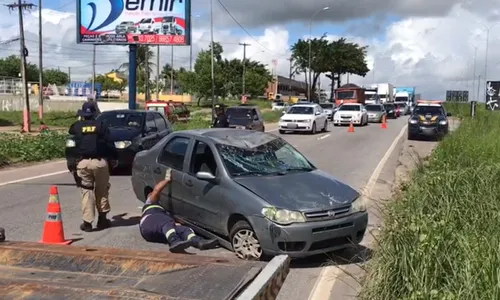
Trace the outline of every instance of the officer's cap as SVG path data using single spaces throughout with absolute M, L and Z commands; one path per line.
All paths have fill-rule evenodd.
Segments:
M 90 117 L 95 115 L 96 114 L 96 110 L 95 105 L 92 104 L 94 103 L 87 102 L 82 105 L 82 109 L 78 111 L 78 115 L 82 117 Z

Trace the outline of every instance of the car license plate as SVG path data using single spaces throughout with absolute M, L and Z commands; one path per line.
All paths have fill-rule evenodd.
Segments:
M 370 114 L 369 117 L 375 117 L 377 115 L 373 114 Z
M 294 123 L 289 123 L 288 125 L 287 123 L 287 128 L 289 128 L 294 129 L 298 127 L 298 125 Z
M 239 129 L 246 129 L 246 127 L 244 126 L 237 126 L 234 128 Z

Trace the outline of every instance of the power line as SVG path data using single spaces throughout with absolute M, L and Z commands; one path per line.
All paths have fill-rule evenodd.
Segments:
M 286 57 L 288 58 L 290 56 L 285 54 L 280 54 L 273 51 L 268 48 L 261 43 L 252 35 L 248 32 L 246 28 L 239 23 L 239 22 L 231 13 L 225 6 L 221 1 L 222 0 L 217 0 L 220 5 L 239 27 L 251 38 L 258 44 L 263 48 L 272 53 L 279 56 Z

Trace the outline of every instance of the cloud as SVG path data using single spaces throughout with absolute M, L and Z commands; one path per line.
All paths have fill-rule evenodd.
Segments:
M 477 47 L 476 74 L 484 79 L 484 70 L 486 35 L 486 27 L 493 23 L 486 23 L 484 11 L 488 7 L 484 1 L 470 1 L 461 5 L 453 5 L 448 0 L 435 5 L 434 17 L 428 16 L 419 16 L 419 6 L 431 2 L 427 0 L 416 1 L 404 0 L 396 3 L 390 11 L 396 11 L 402 15 L 410 13 L 411 7 L 415 8 L 413 16 L 403 18 L 384 28 L 382 38 L 361 34 L 354 30 L 347 30 L 352 33 L 347 39 L 369 46 L 367 61 L 373 70 L 364 77 L 350 76 L 350 82 L 365 85 L 375 83 L 390 82 L 397 86 L 416 86 L 425 98 L 442 99 L 446 89 L 463 89 L 472 91 L 477 82 L 473 81 L 475 48 Z M 43 13 L 44 31 L 44 67 L 71 68 L 72 80 L 86 80 L 92 75 L 92 46 L 76 44 L 75 15 L 71 13 L 61 12 L 45 9 Z M 243 47 L 238 43 L 248 43 L 252 45 L 247 48 L 247 57 L 253 60 L 258 60 L 272 68 L 274 73 L 287 76 L 289 71 L 289 46 L 295 42 L 291 36 L 297 36 L 297 31 L 292 35 L 284 22 L 278 25 L 268 25 L 260 35 L 254 35 L 254 39 L 246 35 L 236 34 L 226 27 L 217 25 L 214 34 L 215 41 L 222 41 L 226 58 L 243 58 Z M 97 46 L 97 73 L 104 73 L 128 61 L 127 46 Z M 30 53 L 29 60 L 34 63 L 38 63 L 38 20 L 36 11 L 25 16 L 25 28 L 27 44 Z M 203 18 L 195 18 L 193 26 L 193 62 L 199 50 L 208 48 L 210 37 L 210 30 Z M 500 44 L 494 33 L 489 35 L 488 80 L 500 80 L 500 54 L 497 50 Z M 4 41 L 17 37 L 19 31 L 14 15 L 4 11 L 0 11 L 0 35 Z M 190 47 L 174 47 L 174 67 L 189 67 L 190 57 Z M 19 53 L 19 46 L 17 42 L 0 46 L 2 56 Z M 160 65 L 171 62 L 171 46 L 162 46 L 160 52 Z M 290 20 L 294 19 L 293 10 L 298 7 L 302 8 L 305 15 L 309 6 L 292 1 L 287 7 L 290 13 Z M 322 87 L 328 90 L 329 80 L 322 78 Z M 260 2 L 253 2 L 251 12 L 259 7 Z M 490 9 L 489 15 L 498 14 L 497 9 Z M 484 95 L 484 80 L 479 91 Z M 490 32 L 500 31 L 500 24 Z M 244 20 L 244 16 L 235 14 L 235 17 Z M 274 4 L 269 4 L 271 12 Z M 300 81 L 304 76 L 296 76 Z M 369 0 L 366 5 L 371 5 Z

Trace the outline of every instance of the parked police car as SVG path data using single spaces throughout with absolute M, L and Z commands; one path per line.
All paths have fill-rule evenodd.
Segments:
M 449 125 L 448 118 L 452 114 L 447 113 L 441 102 L 435 101 L 418 101 L 408 121 L 408 140 L 413 140 L 423 136 L 434 138 L 440 138 L 447 134 L 449 130 Z

